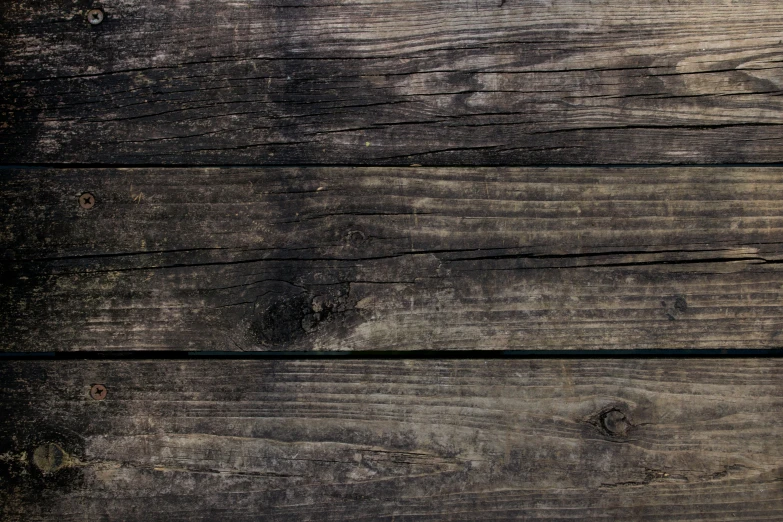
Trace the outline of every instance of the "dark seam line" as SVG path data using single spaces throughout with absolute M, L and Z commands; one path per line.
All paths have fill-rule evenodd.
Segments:
M 90 361 L 113 360 L 227 360 L 235 359 L 250 360 L 310 360 L 314 359 L 367 360 L 385 359 L 390 360 L 476 360 L 499 359 L 627 359 L 728 358 L 756 358 L 783 357 L 783 346 L 769 349 L 638 349 L 568 350 L 449 350 L 445 351 L 427 350 L 399 351 L 325 351 L 321 352 L 307 351 L 229 352 L 203 351 L 199 352 L 177 351 L 102 351 L 80 352 L 40 352 L 34 353 L 14 352 L 0 353 L 0 361 L 49 360 L 79 360 Z
M 529 168 L 570 168 L 574 169 L 595 168 L 615 169 L 632 168 L 669 168 L 673 167 L 720 168 L 783 167 L 783 162 L 719 163 L 599 163 L 582 164 L 570 163 L 561 164 L 523 163 L 441 164 L 431 164 L 421 163 L 414 167 L 409 163 L 373 163 L 278 163 L 266 164 L 174 163 L 52 163 L 0 164 L 0 170 L 25 169 L 31 170 L 40 169 L 203 169 L 211 168 L 236 169 L 271 168 L 279 169 L 312 168 L 370 168 L 374 169 L 389 168 L 446 169 Z

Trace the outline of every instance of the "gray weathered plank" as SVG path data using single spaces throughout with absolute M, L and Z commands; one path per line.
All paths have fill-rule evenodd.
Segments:
M 2 267 L 0 330 L 3 351 L 182 349 L 191 350 L 296 350 L 773 348 L 781 346 L 783 291 L 783 168 L 473 168 L 310 168 L 6 170 L 0 180 Z M 97 199 L 93 209 L 82 209 L 76 199 L 87 190 Z
M 653 520 L 758 521 L 783 519 L 783 392 L 781 359 L 610 359 L 542 360 L 134 361 L 31 361 L 0 364 L 0 508 L 3 521 L 140 520 L 147 521 L 198 520 Z M 97 382 L 109 390 L 102 401 L 90 399 L 89 390 Z
M 0 163 L 201 164 L 534 164 L 780 162 L 783 114 L 781 54 L 783 29 L 783 5 L 780 1 L 546 0 L 374 0 L 293 2 L 106 0 L 104 22 L 94 26 L 85 22 L 86 1 L 26 0 L 0 3 L 0 48 L 3 78 L 0 87 Z

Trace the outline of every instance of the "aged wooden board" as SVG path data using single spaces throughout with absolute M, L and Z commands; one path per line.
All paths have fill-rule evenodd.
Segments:
M 2 223 L 2 349 L 8 351 L 180 349 L 191 350 L 300 350 L 773 348 L 783 343 L 783 267 L 780 263 L 783 234 L 783 168 L 604 168 L 510 169 L 320 168 L 246 169 L 6 169 L 0 181 L 0 212 Z M 92 209 L 81 208 L 78 198 L 86 191 L 94 197 Z
M 783 392 L 781 359 L 516 360 L 164 361 L 31 361 L 0 364 L 0 483 L 2 520 L 216 520 L 657 520 L 783 520 Z M 107 388 L 102 400 L 91 399 L 90 387 L 98 382 Z
M 0 163 L 201 164 L 525 164 L 781 162 L 783 68 L 783 4 L 776 0 L 593 0 L 373 0 L 292 2 L 110 0 L 94 5 L 85 0 L 28 0 L 0 3 L 0 104 Z M 88 24 L 85 15 L 90 7 L 102 7 L 106 16 L 100 25 Z

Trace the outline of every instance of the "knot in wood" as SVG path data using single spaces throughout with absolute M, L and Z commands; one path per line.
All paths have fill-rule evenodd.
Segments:
M 53 473 L 63 468 L 66 464 L 68 455 L 60 446 L 54 443 L 47 443 L 39 446 L 33 451 L 33 464 L 40 470 L 45 473 Z
M 687 311 L 688 307 L 687 301 L 683 295 L 678 295 L 661 300 L 661 304 L 664 309 L 664 313 L 669 320 L 675 320 Z
M 603 430 L 610 435 L 617 437 L 623 437 L 627 436 L 629 430 L 632 426 L 624 413 L 617 409 L 611 409 L 600 414 L 599 419 L 600 425 Z
M 263 344 L 284 344 L 295 341 L 307 333 L 302 323 L 311 312 L 311 298 L 306 292 L 291 296 L 282 297 L 271 303 L 261 311 L 253 321 L 250 328 L 257 341 Z
M 355 248 L 360 246 L 368 241 L 367 235 L 360 229 L 352 229 L 345 232 L 344 239 L 347 245 Z

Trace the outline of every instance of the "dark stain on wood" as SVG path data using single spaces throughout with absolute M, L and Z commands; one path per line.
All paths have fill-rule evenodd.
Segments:
M 671 320 L 675 320 L 687 311 L 687 301 L 684 296 L 678 295 L 661 301 L 662 308 L 664 307 L 666 316 Z
M 348 285 L 336 285 L 329 288 L 333 294 L 323 293 L 315 295 L 300 289 L 292 293 L 286 291 L 262 295 L 254 303 L 249 327 L 255 344 L 262 346 L 289 346 L 298 342 L 306 335 L 321 331 L 329 325 L 335 326 L 339 323 L 343 323 L 358 315 L 348 295 Z

